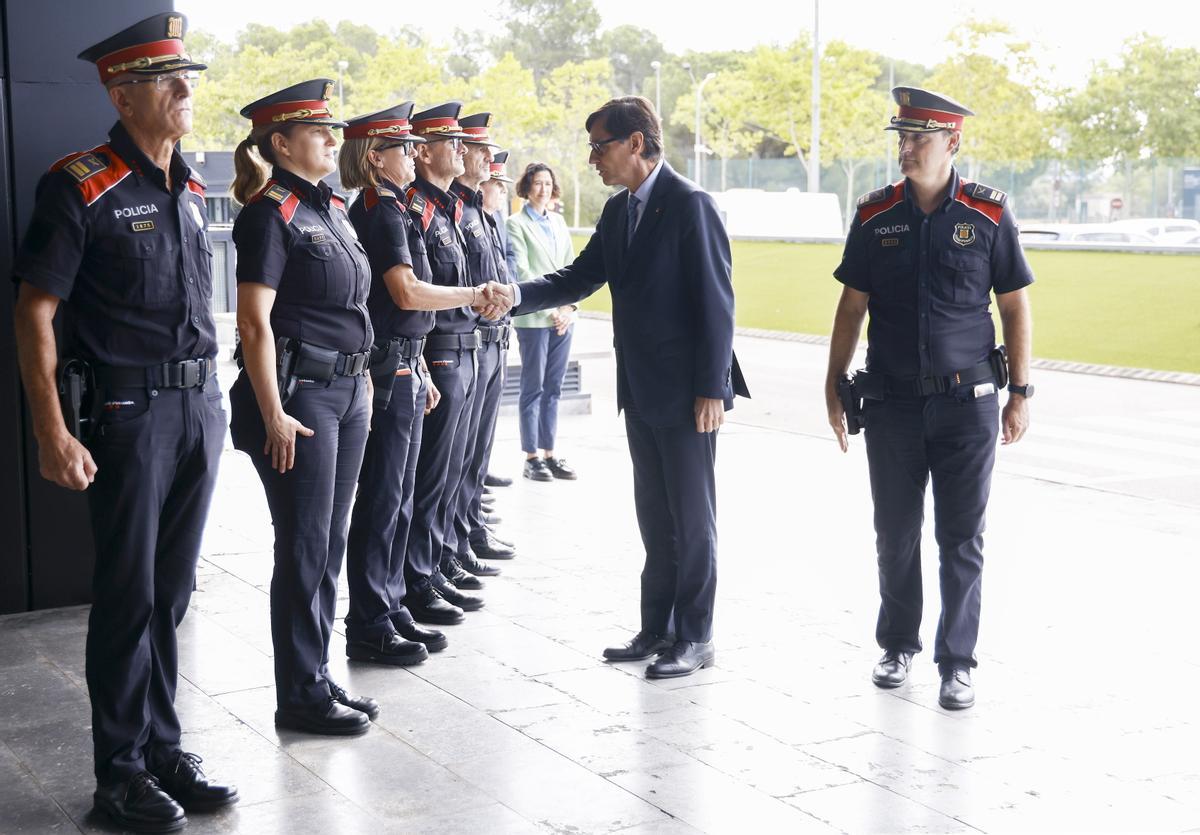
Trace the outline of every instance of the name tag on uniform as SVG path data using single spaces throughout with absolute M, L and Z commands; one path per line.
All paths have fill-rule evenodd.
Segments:
M 139 232 L 151 231 L 155 229 L 155 223 L 151 220 L 145 220 L 143 221 L 134 221 L 131 225 L 132 231 Z
M 451 236 L 448 230 L 440 229 L 437 233 L 439 243 L 444 246 L 447 246 L 451 244 Z
M 411 375 L 412 372 L 410 368 L 404 367 L 397 369 L 394 376 L 398 377 L 407 376 Z
M 326 235 L 322 233 L 312 235 L 311 241 L 315 243 L 323 242 L 327 239 Z
M 976 399 L 996 393 L 996 387 L 994 383 L 988 382 L 975 385 L 973 390 L 973 394 Z

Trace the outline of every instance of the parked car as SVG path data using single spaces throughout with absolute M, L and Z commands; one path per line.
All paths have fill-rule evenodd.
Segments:
M 1114 228 L 1114 224 L 1032 224 L 1027 226 L 1023 225 L 1019 227 L 1019 238 L 1022 244 L 1047 243 L 1104 243 L 1127 244 L 1154 244 L 1154 239 L 1148 235 L 1134 231 Z
M 1116 230 L 1133 232 L 1157 239 L 1164 235 L 1169 234 L 1191 232 L 1195 234 L 1200 234 L 1200 221 L 1186 218 L 1134 218 L 1114 221 L 1107 225 Z

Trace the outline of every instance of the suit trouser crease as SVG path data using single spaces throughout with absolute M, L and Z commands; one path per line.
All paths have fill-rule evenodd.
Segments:
M 503 384 L 503 351 L 499 343 L 488 343 L 481 348 L 475 398 L 479 418 L 472 428 L 459 493 L 455 521 L 456 554 L 464 555 L 469 551 L 471 534 L 479 535 L 483 531 L 482 490 L 498 416 Z
M 406 592 L 404 566 L 413 510 L 413 498 L 418 456 L 421 443 L 427 387 L 416 359 L 403 366 L 409 373 L 394 378 L 391 399 L 387 408 L 374 410 L 349 528 L 347 544 L 347 580 L 350 596 L 346 627 L 347 640 L 377 641 L 393 632 L 395 620 L 412 620 L 401 602 Z
M 407 556 L 404 567 L 406 585 L 410 593 L 426 589 L 441 557 L 445 532 L 447 484 L 461 475 L 463 444 L 458 444 L 458 465 L 454 465 L 455 444 L 466 429 L 477 371 L 475 351 L 427 349 L 425 355 L 432 381 L 442 395 L 438 406 L 425 418 L 415 477 L 413 515 L 407 543 Z
M 516 328 L 521 356 L 521 380 L 519 406 L 519 421 L 522 449 L 528 456 L 540 450 L 555 450 L 559 402 L 569 357 L 574 325 L 564 334 L 560 337 L 554 328 Z
M 103 782 L 126 779 L 180 745 L 180 725 L 174 705 L 178 673 L 177 628 L 186 613 L 224 440 L 225 415 L 215 377 L 202 388 L 183 390 L 120 389 L 104 392 L 105 400 L 137 404 L 131 410 L 145 409 L 127 420 L 120 412 L 106 413 L 89 447 L 99 469 L 87 493 L 96 555 L 86 652 L 86 674 L 91 702 L 96 778 Z
M 673 621 L 677 639 L 698 642 L 711 641 L 717 573 L 715 461 L 717 433 L 699 433 L 692 422 L 662 428 L 649 426 L 634 409 L 625 408 L 626 427 L 634 474 L 634 500 L 646 557 L 641 579 L 642 630 L 660 633 L 668 631 Z
M 874 509 L 881 602 L 875 639 L 883 649 L 919 653 L 923 599 L 921 569 L 921 535 L 926 485 L 932 480 L 935 537 L 939 552 L 939 581 L 942 608 L 935 637 L 934 662 L 945 665 L 974 666 L 980 618 L 983 534 L 998 432 L 996 396 L 973 399 L 946 394 L 920 398 L 896 398 L 868 403 L 866 442 Z
M 329 383 L 303 383 L 287 404 L 286 412 L 315 432 L 311 438 L 297 435 L 294 467 L 285 474 L 277 473 L 264 453 L 265 431 L 247 378 L 242 374 L 230 395 L 234 409 L 235 445 L 250 455 L 263 483 L 275 530 L 275 560 L 271 586 L 271 620 L 278 707 L 303 709 L 321 706 L 330 699 L 327 664 L 337 597 L 337 583 L 346 544 L 348 519 L 368 434 L 367 378 L 338 377 Z

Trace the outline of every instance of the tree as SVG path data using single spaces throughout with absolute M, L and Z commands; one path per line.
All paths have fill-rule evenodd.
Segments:
M 562 176 L 569 176 L 573 203 L 572 226 L 580 226 L 585 181 L 595 184 L 588 192 L 600 203 L 605 192 L 594 176 L 586 180 L 589 171 L 587 137 L 584 127 L 586 117 L 609 98 L 611 85 L 611 68 L 607 59 L 593 59 L 587 61 L 563 64 L 550 72 L 545 79 L 542 100 L 546 116 L 541 145 L 547 157 L 546 161 Z
M 653 101 L 654 95 L 654 70 L 651 64 L 656 60 L 661 62 L 666 55 L 666 51 L 658 37 L 648 30 L 630 25 L 621 25 L 605 33 L 601 40 L 601 48 L 612 64 L 613 90 L 616 95 L 645 95 Z
M 729 159 L 753 152 L 761 142 L 762 131 L 745 122 L 745 105 L 750 89 L 750 80 L 737 70 L 718 73 L 704 89 L 701 123 L 703 143 L 721 160 L 721 191 L 727 190 L 727 164 Z M 673 124 L 687 128 L 694 133 L 695 113 L 695 91 L 681 95 L 678 99 L 671 120 Z
M 512 51 L 522 65 L 532 70 L 539 97 L 543 91 L 543 83 L 550 72 L 561 65 L 592 57 L 595 49 L 601 22 L 600 16 L 591 0 L 507 0 L 506 30 L 508 36 L 501 40 L 495 50 L 497 54 Z
M 807 34 L 782 47 L 759 46 L 743 60 L 742 69 L 749 83 L 746 111 L 748 119 L 785 143 L 784 156 L 795 156 L 807 181 L 807 154 L 810 144 L 812 47 Z

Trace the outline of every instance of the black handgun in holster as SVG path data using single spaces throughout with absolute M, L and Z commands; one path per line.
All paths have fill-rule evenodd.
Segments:
M 59 400 L 66 426 L 71 435 L 83 444 L 88 440 L 95 426 L 98 406 L 95 390 L 94 379 L 91 368 L 86 362 L 76 359 L 65 359 L 59 369 L 57 385 Z
M 395 338 L 373 344 L 370 369 L 374 391 L 373 404 L 374 409 L 384 411 L 388 408 L 393 390 L 396 372 L 403 362 L 402 343 Z
M 848 433 L 852 435 L 858 434 L 865 426 L 862 397 L 859 393 L 853 376 L 844 373 L 838 381 L 837 386 L 837 393 L 843 409 Z
M 278 337 L 276 341 L 276 364 L 277 380 L 281 405 L 286 405 L 297 389 L 299 378 L 294 372 L 298 355 L 295 349 L 294 341 L 287 337 Z
M 1009 379 L 1006 349 L 1004 345 L 999 345 L 990 352 L 988 356 L 988 361 L 992 369 L 998 391 L 1006 388 Z

